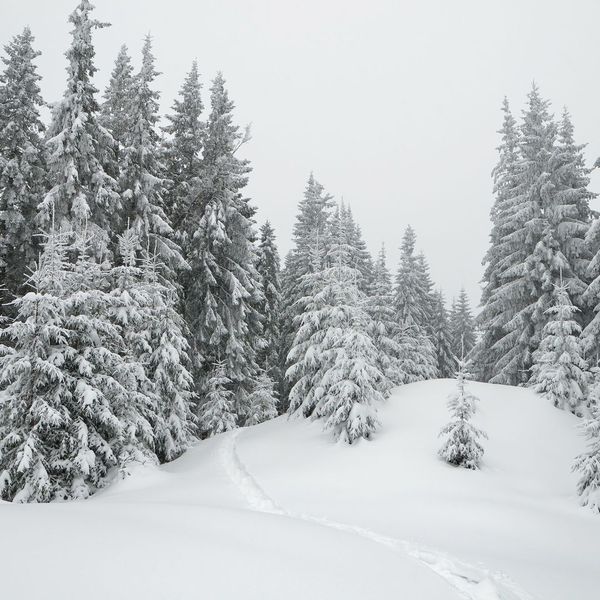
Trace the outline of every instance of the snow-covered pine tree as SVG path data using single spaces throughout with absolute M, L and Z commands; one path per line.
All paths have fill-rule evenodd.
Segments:
M 326 282 L 324 275 L 324 252 L 317 241 L 311 250 L 311 267 L 303 276 L 300 285 L 306 294 L 297 300 L 293 308 L 295 315 L 294 328 L 296 332 L 286 361 L 289 366 L 286 372 L 286 377 L 290 383 L 288 412 L 299 414 L 306 417 L 311 415 L 318 400 L 318 386 L 327 363 L 327 358 L 324 353 L 317 350 L 324 340 L 325 330 L 323 323 L 324 310 L 330 300 L 324 292 Z
M 63 234 L 53 233 L 46 241 L 39 265 L 30 278 L 34 290 L 14 301 L 18 313 L 17 319 L 1 331 L 2 337 L 14 346 L 14 350 L 3 347 L 0 359 L 0 383 L 4 396 L 0 406 L 0 496 L 6 500 L 20 502 L 48 502 L 58 494 L 66 478 L 61 449 L 69 439 L 68 430 L 70 418 L 66 404 L 70 391 L 61 369 L 68 346 L 65 324 L 65 304 L 62 298 L 66 272 L 66 245 Z
M 146 36 L 142 52 L 142 67 L 133 80 L 134 91 L 129 107 L 131 124 L 129 132 L 125 139 L 120 179 L 125 214 L 132 228 L 138 235 L 142 248 L 150 247 L 155 248 L 167 270 L 166 274 L 171 281 L 175 281 L 175 270 L 186 267 L 180 249 L 173 239 L 173 230 L 165 213 L 163 196 L 165 189 L 164 168 L 160 160 L 160 140 L 157 130 L 157 125 L 159 118 L 159 93 L 152 88 L 154 81 L 159 74 L 155 68 L 151 37 Z
M 127 288 L 111 288 L 109 284 L 116 279 L 114 269 L 105 263 L 100 266 L 91 254 L 91 238 L 84 232 L 76 237 L 76 246 L 79 256 L 74 266 L 73 293 L 67 322 L 76 333 L 71 338 L 81 356 L 81 364 L 76 364 L 75 369 L 90 389 L 97 388 L 110 402 L 114 412 L 122 426 L 122 434 L 119 439 L 113 441 L 121 472 L 125 474 L 128 462 L 156 462 L 154 426 L 160 418 L 158 402 L 153 383 L 148 377 L 147 371 L 151 312 L 148 308 L 151 298 L 142 294 L 139 285 L 133 283 Z M 121 274 L 132 266 L 125 265 L 115 271 Z M 112 277 L 104 275 L 101 269 L 107 268 Z M 137 299 L 146 300 L 137 304 L 134 300 L 137 291 Z M 119 244 L 122 251 L 124 242 L 121 237 Z M 141 343 L 136 347 L 132 344 L 134 340 Z
M 469 300 L 465 289 L 461 288 L 458 297 L 453 301 L 449 317 L 449 329 L 450 335 L 451 351 L 454 356 L 469 356 L 475 345 L 476 339 L 475 327 Z
M 39 222 L 47 230 L 54 221 L 59 229 L 76 232 L 86 228 L 93 239 L 94 256 L 101 258 L 109 244 L 111 232 L 116 231 L 121 207 L 116 181 L 107 172 L 105 167 L 114 159 L 114 139 L 98 122 L 98 104 L 96 100 L 96 89 L 92 82 L 92 78 L 96 71 L 92 41 L 92 33 L 94 29 L 105 27 L 105 24 L 91 18 L 92 5 L 89 0 L 82 0 L 68 19 L 73 25 L 71 46 L 66 54 L 68 61 L 68 75 L 67 88 L 61 102 L 55 107 L 47 141 L 49 178 L 53 186 L 40 204 Z
M 580 473 L 580 478 L 577 484 L 577 490 L 580 497 L 580 501 L 583 506 L 587 506 L 600 513 L 600 401 L 598 383 L 597 380 L 591 392 L 592 404 L 591 416 L 582 424 L 582 429 L 588 441 L 588 446 L 585 452 L 576 458 L 572 470 Z
M 507 334 L 504 327 L 514 318 L 516 309 L 513 296 L 513 283 L 517 275 L 509 271 L 515 260 L 517 264 L 525 260 L 524 247 L 516 243 L 514 234 L 518 227 L 517 221 L 513 218 L 523 190 L 520 156 L 520 139 L 521 133 L 510 110 L 508 100 L 504 98 L 502 109 L 504 115 L 502 128 L 498 132 L 501 136 L 501 142 L 497 149 L 499 154 L 498 162 L 492 173 L 495 198 L 491 211 L 492 228 L 490 235 L 490 246 L 483 260 L 485 266 L 481 304 L 481 311 L 477 318 L 477 324 L 482 334 L 474 352 L 479 378 L 484 381 L 488 381 L 498 374 L 497 364 L 502 356 L 510 349 L 511 340 L 518 336 L 518 332 L 513 331 L 507 340 L 501 341 Z M 519 373 L 519 355 L 514 355 L 511 362 L 505 362 L 500 380 L 505 383 L 516 383 L 520 380 Z
M 585 389 L 589 374 L 579 338 L 581 328 L 574 318 L 578 309 L 571 303 L 566 282 L 555 287 L 553 306 L 547 309 L 549 319 L 544 327 L 540 344 L 533 356 L 532 376 L 529 383 L 537 391 L 553 402 L 556 407 L 569 410 L 580 417 L 587 408 Z
M 397 321 L 399 326 L 396 335 L 396 341 L 400 349 L 399 359 L 400 375 L 402 383 L 408 383 L 421 380 L 435 378 L 437 374 L 437 361 L 433 344 L 427 332 L 430 321 L 430 310 L 431 300 L 428 294 L 427 283 L 423 278 L 422 264 L 414 253 L 416 240 L 416 236 L 413 229 L 409 226 L 406 230 L 402 241 L 400 265 L 396 277 L 394 293 L 394 307 Z
M 585 319 L 586 324 L 581 334 L 581 341 L 583 350 L 591 366 L 598 366 L 600 359 L 600 217 L 596 217 L 592 222 L 586 234 L 585 243 L 592 258 L 587 267 L 587 277 L 590 282 L 583 295 L 582 300 L 587 309 L 586 313 L 587 319 Z
M 376 404 L 383 400 L 384 375 L 378 368 L 379 353 L 369 334 L 372 327 L 370 317 L 364 308 L 365 298 L 358 286 L 360 272 L 349 263 L 353 257 L 352 239 L 340 218 L 337 231 L 333 231 L 331 247 L 328 253 L 328 265 L 323 274 L 324 286 L 319 295 L 323 298 L 320 319 L 320 328 L 324 334 L 321 343 L 310 349 L 316 355 L 321 355 L 324 362 L 315 396 L 318 400 L 315 409 L 315 417 L 324 418 L 324 428 L 332 431 L 336 439 L 350 444 L 362 438 L 369 439 L 379 426 Z
M 199 419 L 200 431 L 207 437 L 228 431 L 237 428 L 237 418 L 234 399 L 231 389 L 232 381 L 226 374 L 227 366 L 224 361 L 217 361 L 207 375 L 206 384 L 206 392 L 200 406 Z
M 256 381 L 255 387 L 248 397 L 248 412 L 245 424 L 247 426 L 255 425 L 274 418 L 278 416 L 276 391 L 274 389 L 274 381 L 265 371 L 261 371 Z
M 196 380 L 201 389 L 215 362 L 222 361 L 236 404 L 236 412 L 242 423 L 248 394 L 253 387 L 257 371 L 256 356 L 262 333 L 258 309 L 262 296 L 257 270 L 253 208 L 242 194 L 250 168 L 247 161 L 236 157 L 236 150 L 248 137 L 242 136 L 232 121 L 233 104 L 227 93 L 223 77 L 220 73 L 213 82 L 211 89 L 211 107 L 203 155 L 202 174 L 187 221 L 189 229 L 186 245 L 186 256 L 191 267 L 185 290 L 187 322 L 192 335 L 193 352 L 202 359 Z
M 257 357 L 257 364 L 276 382 L 277 388 L 282 384 L 282 366 L 280 362 L 280 350 L 281 336 L 280 332 L 281 318 L 281 295 L 280 272 L 280 261 L 276 243 L 275 233 L 269 221 L 263 224 L 260 230 L 260 235 L 257 266 L 263 298 L 259 306 L 259 311 L 263 320 L 263 334 L 264 346 L 260 350 Z
M 119 264 L 111 269 L 111 304 L 108 311 L 108 317 L 118 330 L 120 336 L 118 351 L 124 362 L 121 368 L 121 377 L 124 393 L 119 399 L 118 413 L 125 427 L 125 431 L 120 463 L 123 465 L 132 460 L 144 460 L 155 457 L 155 432 L 160 426 L 161 415 L 153 381 L 149 378 L 149 365 L 152 352 L 151 335 L 153 320 L 153 300 L 152 292 L 142 279 L 142 269 L 137 258 L 140 252 L 138 233 L 129 227 L 118 239 Z
M 394 305 L 399 319 L 404 319 L 410 316 L 416 324 L 425 330 L 430 323 L 431 298 L 429 289 L 431 282 L 424 277 L 427 271 L 424 259 L 415 254 L 416 235 L 412 227 L 408 226 L 405 231 L 402 242 L 400 263 L 396 277 Z
M 456 363 L 452 349 L 450 327 L 447 310 L 445 304 L 443 294 L 440 290 L 434 293 L 433 320 L 432 319 L 433 342 L 435 348 L 437 359 L 437 368 L 439 377 L 444 378 L 449 378 L 453 376 L 456 367 Z
M 293 248 L 286 257 L 282 277 L 282 336 L 280 361 L 283 366 L 292 347 L 300 322 L 298 318 L 305 306 L 299 301 L 308 295 L 308 289 L 312 289 L 313 283 L 309 276 L 315 265 L 313 253 L 316 248 L 324 255 L 328 247 L 329 220 L 333 209 L 333 199 L 311 173 L 306 186 L 303 197 L 299 204 L 296 220 L 293 231 Z M 280 409 L 287 409 L 289 392 L 294 381 L 286 377 L 280 389 Z
M 122 466 L 131 457 L 152 456 L 151 449 L 141 442 L 139 427 L 144 421 L 150 434 L 149 422 L 138 412 L 132 416 L 133 407 L 142 407 L 126 384 L 131 378 L 130 368 L 119 353 L 121 332 L 106 319 L 114 302 L 111 296 L 96 286 L 100 266 L 89 257 L 89 241 L 76 239 L 75 248 L 84 255 L 78 256 L 76 264 L 67 260 L 67 240 L 72 237 L 70 232 L 52 232 L 47 238 L 39 265 L 30 279 L 35 290 L 16 300 L 18 318 L 2 332 L 14 344 L 14 350 L 4 355 L 0 364 L 0 382 L 7 400 L 2 403 L 1 429 L 2 495 L 8 499 L 25 502 L 87 497 L 110 480 L 115 467 Z
M 185 231 L 183 224 L 189 213 L 191 200 L 190 195 L 197 185 L 197 180 L 200 175 L 202 154 L 205 132 L 205 126 L 201 119 L 203 108 L 201 96 L 201 86 L 197 62 L 194 61 L 191 69 L 184 81 L 179 94 L 172 107 L 172 114 L 166 116 L 168 125 L 162 128 L 167 135 L 163 148 L 166 177 L 171 181 L 165 199 L 165 210 L 177 235 L 182 235 Z
M 544 322 L 534 319 L 538 301 L 541 295 L 541 278 L 536 260 L 532 258 L 536 247 L 543 235 L 546 225 L 544 218 L 544 198 L 548 193 L 551 180 L 549 161 L 554 149 L 556 126 L 548 110 L 549 102 L 541 98 L 535 83 L 528 97 L 528 105 L 524 112 L 519 145 L 519 157 L 516 168 L 518 193 L 513 199 L 507 216 L 511 221 L 511 232 L 504 238 L 511 249 L 505 260 L 508 266 L 503 275 L 503 298 L 499 301 L 510 310 L 503 328 L 504 335 L 493 346 L 499 353 L 491 382 L 513 384 L 523 383 L 528 380 L 532 361 L 532 353 L 536 349 Z
M 156 453 L 160 462 L 168 462 L 180 456 L 191 444 L 195 438 L 196 418 L 193 411 L 194 405 L 193 380 L 188 368 L 190 364 L 188 343 L 185 332 L 185 322 L 176 309 L 178 298 L 177 291 L 167 278 L 161 277 L 164 267 L 157 255 L 149 255 L 146 251 L 142 263 L 142 286 L 146 288 L 150 302 L 150 320 L 143 325 L 149 333 L 149 343 L 151 350 L 146 368 L 148 378 L 153 384 L 153 392 L 157 399 L 158 407 L 158 417 L 154 424 L 154 432 Z
M 38 257 L 38 244 L 34 235 L 34 224 L 37 207 L 45 192 L 45 168 L 42 137 L 44 130 L 39 111 L 44 104 L 38 83 L 40 79 L 34 61 L 41 54 L 32 47 L 34 38 L 28 27 L 5 46 L 6 57 L 1 58 L 6 67 L 0 77 L 0 280 L 4 296 L 0 314 L 14 313 L 11 306 L 5 303 L 22 294 L 28 268 L 33 266 Z
M 378 360 L 377 365 L 379 369 L 385 376 L 383 393 L 387 395 L 391 387 L 402 383 L 398 360 L 400 350 L 397 344 L 396 338 L 398 327 L 393 306 L 393 293 L 390 273 L 387 267 L 385 248 L 383 244 L 374 266 L 373 277 L 371 292 L 367 300 L 366 308 L 371 320 L 370 335 L 378 351 Z
M 348 242 L 351 249 L 351 255 L 349 259 L 349 264 L 353 266 L 358 272 L 359 276 L 357 283 L 359 287 L 360 291 L 368 295 L 370 293 L 373 280 L 373 259 L 368 251 L 359 226 L 354 219 L 351 208 L 341 203 L 339 210 L 339 216 L 347 233 Z
M 583 310 L 585 304 L 582 300 L 582 294 L 586 291 L 587 268 L 592 255 L 585 241 L 586 234 L 590 227 L 591 215 L 589 204 L 597 195 L 588 189 L 591 169 L 586 166 L 583 154 L 584 145 L 577 145 L 574 140 L 574 129 L 569 112 L 565 107 L 559 124 L 557 144 L 549 161 L 549 168 L 552 175 L 552 184 L 547 202 L 548 208 L 546 216 L 555 229 L 555 237 L 569 267 L 562 275 L 574 304 Z M 584 322 L 590 321 L 584 317 Z
M 116 143 L 115 149 L 118 159 L 121 155 L 125 144 L 131 131 L 133 124 L 131 120 L 131 105 L 134 93 L 134 83 L 133 68 L 127 46 L 122 45 L 116 59 L 109 83 L 104 93 L 104 101 L 101 106 L 99 118 L 101 125 L 111 133 Z
M 473 425 L 471 420 L 476 411 L 476 403 L 479 399 L 466 389 L 467 382 L 471 377 L 468 371 L 468 363 L 462 358 L 458 364 L 458 370 L 456 374 L 457 386 L 457 391 L 449 396 L 448 407 L 451 414 L 451 420 L 440 432 L 439 436 L 445 436 L 446 440 L 438 453 L 441 458 L 450 464 L 469 469 L 479 469 L 484 449 L 478 439 L 488 437 L 484 432 Z

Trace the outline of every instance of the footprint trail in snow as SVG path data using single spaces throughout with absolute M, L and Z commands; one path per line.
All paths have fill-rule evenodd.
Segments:
M 365 528 L 291 511 L 279 506 L 260 486 L 242 462 L 237 451 L 237 439 L 242 430 L 238 429 L 222 436 L 221 457 L 223 465 L 228 476 L 238 489 L 251 509 L 260 512 L 274 514 L 318 524 L 325 527 L 354 534 L 385 546 L 396 552 L 409 556 L 423 564 L 445 580 L 467 600 L 535 600 L 532 596 L 523 590 L 505 574 L 491 571 L 482 566 L 475 566 L 454 558 L 442 552 L 418 546 L 411 542 L 386 536 Z

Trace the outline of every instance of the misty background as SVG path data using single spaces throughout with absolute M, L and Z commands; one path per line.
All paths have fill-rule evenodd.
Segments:
M 501 3 L 476 0 L 369 1 L 313 0 L 96 0 L 96 18 L 114 25 L 95 33 L 97 86 L 103 93 L 121 43 L 127 44 L 137 66 L 144 35 L 153 34 L 163 114 L 169 111 L 193 59 L 197 59 L 204 83 L 204 104 L 209 105 L 208 84 L 219 69 L 225 74 L 239 126 L 251 123 L 253 139 L 242 150 L 254 167 L 247 190 L 258 210 L 257 222 L 269 219 L 275 228 L 282 257 L 289 251 L 296 209 L 311 170 L 328 191 L 351 206 L 371 252 L 386 244 L 390 269 L 396 270 L 403 227 L 411 223 L 430 264 L 434 281 L 450 299 L 464 284 L 475 306 L 479 301 L 482 257 L 488 246 L 489 212 L 493 198 L 490 172 L 495 164 L 503 96 L 507 95 L 518 118 L 534 79 L 558 116 L 565 104 L 572 114 L 577 143 L 588 143 L 586 154 L 590 166 L 600 154 L 600 56 L 597 31 L 600 20 L 600 2 L 594 0 L 557 1 L 505 0 Z M 35 37 L 44 98 L 50 103 L 61 98 L 66 80 L 64 52 L 69 43 L 67 19 L 77 0 L 0 0 L 0 42 L 4 44 L 29 24 Z M 600 193 L 600 170 L 594 171 L 590 190 Z

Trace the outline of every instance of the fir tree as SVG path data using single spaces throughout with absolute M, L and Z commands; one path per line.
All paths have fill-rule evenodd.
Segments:
M 271 225 L 268 220 L 260 229 L 260 236 L 257 266 L 263 298 L 259 305 L 259 311 L 263 319 L 263 332 L 264 346 L 260 351 L 257 358 L 258 365 L 276 382 L 280 385 L 282 378 L 280 359 L 280 343 L 281 295 L 280 272 L 280 260 L 275 241 L 276 237 Z
M 300 284 L 306 295 L 298 299 L 293 308 L 296 314 L 294 324 L 295 335 L 286 361 L 290 365 L 286 372 L 286 378 L 291 382 L 288 411 L 306 416 L 311 415 L 319 398 L 317 394 L 320 380 L 328 363 L 326 355 L 318 349 L 323 342 L 326 330 L 323 320 L 326 308 L 331 302 L 325 292 L 326 283 L 324 275 L 324 253 L 317 242 L 312 249 L 312 267 L 302 278 Z
M 62 299 L 63 287 L 66 277 L 66 246 L 63 235 L 54 234 L 48 237 L 38 269 L 33 273 L 31 280 L 34 290 L 15 301 L 19 318 L 2 331 L 3 338 L 13 342 L 14 352 L 4 347 L 0 361 L 0 383 L 6 398 L 0 405 L 0 493 L 3 499 L 19 502 L 48 502 L 57 494 L 66 476 L 62 465 L 63 458 L 61 450 L 68 438 L 67 428 L 71 422 L 65 402 L 70 392 L 61 368 L 68 345 L 65 323 L 65 305 Z
M 378 359 L 377 364 L 381 373 L 385 375 L 383 392 L 386 396 L 391 386 L 402 384 L 400 368 L 398 362 L 400 351 L 396 339 L 398 328 L 393 307 L 393 294 L 390 274 L 386 264 L 386 254 L 383 244 L 374 266 L 373 276 L 372 291 L 367 301 L 366 308 L 371 320 L 370 335 L 378 351 Z
M 315 395 L 318 400 L 315 409 L 315 415 L 324 419 L 325 429 L 332 431 L 336 439 L 350 444 L 361 438 L 369 439 L 379 425 L 376 404 L 383 399 L 382 390 L 384 376 L 378 368 L 378 352 L 369 334 L 372 326 L 368 313 L 364 310 L 364 297 L 358 286 L 359 272 L 351 263 L 353 256 L 353 248 L 348 231 L 340 219 L 337 231 L 332 236 L 332 242 L 328 257 L 329 266 L 323 271 L 324 286 L 320 294 L 323 298 L 320 326 L 324 334 L 320 344 L 311 351 L 321 355 L 325 361 Z
M 185 323 L 176 310 L 178 299 L 177 291 L 171 283 L 160 274 L 165 269 L 156 255 L 145 255 L 142 268 L 142 282 L 151 301 L 150 312 L 151 320 L 144 325 L 149 332 L 149 343 L 151 352 L 148 358 L 147 373 L 158 401 L 158 417 L 155 424 L 156 453 L 160 462 L 168 462 L 180 456 L 190 445 L 195 437 L 196 419 L 193 413 L 194 398 L 192 377 L 188 369 L 190 362 L 188 354 L 189 348 L 185 333 Z
M 166 212 L 176 232 L 181 233 L 186 230 L 182 225 L 190 210 L 191 196 L 201 172 L 205 127 L 200 118 L 204 107 L 201 98 L 201 87 L 197 62 L 193 61 L 191 70 L 185 79 L 179 94 L 172 107 L 172 115 L 167 115 L 168 125 L 163 128 L 168 137 L 164 143 L 164 159 L 167 176 L 171 183 L 166 198 Z
M 285 365 L 300 324 L 299 316 L 305 307 L 301 299 L 307 297 L 308 289 L 312 289 L 313 283 L 309 275 L 314 272 L 315 265 L 313 253 L 317 247 L 324 256 L 328 246 L 329 222 L 332 214 L 333 204 L 332 196 L 326 193 L 323 187 L 311 173 L 306 186 L 303 197 L 299 204 L 296 220 L 293 231 L 293 239 L 294 247 L 286 257 L 285 264 L 282 274 L 282 336 L 280 362 Z M 286 378 L 280 389 L 281 408 L 288 408 L 288 395 L 295 380 Z
M 438 291 L 434 295 L 433 318 L 432 322 L 433 340 L 437 358 L 437 370 L 440 377 L 445 378 L 449 378 L 453 376 L 456 362 L 455 360 L 451 343 L 451 334 L 449 321 L 444 299 L 442 292 Z
M 574 129 L 569 112 L 565 107 L 558 129 L 557 143 L 549 162 L 549 168 L 552 175 L 552 186 L 549 191 L 547 216 L 549 221 L 554 227 L 556 240 L 568 266 L 568 270 L 563 270 L 562 279 L 567 285 L 571 296 L 578 307 L 583 308 L 581 297 L 586 288 L 587 268 L 592 255 L 584 239 L 590 226 L 590 213 L 589 202 L 597 196 L 588 189 L 591 169 L 586 167 L 583 152 L 585 145 L 577 145 L 574 140 Z
M 522 192 L 520 153 L 520 132 L 505 97 L 502 108 L 504 114 L 503 125 L 500 131 L 501 143 L 498 148 L 499 160 L 492 173 L 494 184 L 495 200 L 491 210 L 492 228 L 490 236 L 490 246 L 483 260 L 485 268 L 481 301 L 481 311 L 477 318 L 477 323 L 481 331 L 481 336 L 475 352 L 479 376 L 484 381 L 488 381 L 497 374 L 497 362 L 510 348 L 510 342 L 519 334 L 513 332 L 507 340 L 502 341 L 506 334 L 505 327 L 515 317 L 515 305 L 512 297 L 515 275 L 509 275 L 509 270 L 514 261 L 525 261 L 524 248 L 515 242 L 515 232 L 517 228 L 517 222 L 513 217 Z M 512 361 L 505 364 L 501 380 L 506 383 L 516 383 L 519 378 L 519 356 L 512 356 Z
M 427 281 L 423 279 L 423 264 L 414 253 L 415 248 L 416 236 L 413 229 L 409 226 L 406 230 L 403 239 L 401 250 L 401 260 L 396 279 L 394 294 L 394 307 L 399 326 L 396 335 L 396 342 L 400 348 L 399 355 L 400 378 L 403 384 L 437 377 L 437 363 L 434 346 L 426 330 L 430 323 L 431 300 L 427 286 Z
M 37 257 L 38 252 L 34 224 L 37 207 L 44 194 L 45 170 L 42 139 L 44 129 L 39 112 L 44 103 L 41 96 L 37 71 L 34 61 L 41 54 L 32 48 L 34 39 L 29 29 L 25 28 L 23 32 L 5 46 L 6 56 L 2 59 L 6 68 L 0 77 L 0 280 L 10 300 L 22 293 L 28 267 L 32 267 Z M 12 312 L 10 307 L 3 306 L 2 313 Z
M 48 228 L 52 222 L 65 231 L 80 231 L 85 227 L 94 239 L 94 253 L 98 258 L 102 257 L 110 241 L 110 232 L 117 230 L 117 222 L 121 207 L 116 182 L 104 169 L 114 155 L 114 139 L 98 122 L 98 104 L 96 100 L 97 91 L 92 82 L 96 69 L 93 61 L 95 53 L 92 43 L 92 33 L 94 29 L 105 27 L 105 24 L 91 18 L 92 4 L 87 0 L 82 0 L 68 19 L 73 25 L 71 46 L 66 54 L 68 61 L 68 76 L 67 87 L 63 99 L 55 109 L 49 133 L 48 148 L 49 179 L 54 185 L 40 204 L 41 211 L 39 218 L 42 226 Z
M 589 316 L 585 328 L 582 332 L 581 337 L 582 347 L 592 366 L 597 366 L 600 358 L 599 350 L 600 346 L 600 218 L 596 217 L 587 232 L 585 240 L 588 248 L 593 255 L 587 267 L 587 277 L 590 282 L 583 295 L 583 301 L 588 309 Z
M 474 320 L 472 315 L 468 297 L 464 288 L 461 288 L 457 299 L 452 304 L 452 308 L 449 317 L 449 326 L 451 349 L 452 355 L 463 357 L 469 356 L 475 345 L 476 339 Z
M 122 154 L 123 148 L 130 134 L 133 124 L 131 118 L 131 107 L 135 88 L 134 83 L 133 68 L 127 46 L 122 45 L 116 59 L 109 83 L 104 94 L 104 99 L 100 111 L 100 122 L 112 135 L 116 143 L 117 157 Z
M 142 67 L 134 79 L 134 94 L 129 105 L 131 124 L 124 151 L 124 158 L 120 179 L 125 211 L 131 227 L 137 234 L 143 248 L 150 247 L 154 248 L 169 271 L 169 278 L 173 281 L 175 277 L 175 269 L 184 268 L 185 264 L 178 245 L 172 239 L 173 231 L 164 210 L 164 202 L 163 198 L 165 183 L 160 155 L 159 137 L 156 129 L 159 118 L 159 93 L 152 88 L 155 78 L 160 74 L 155 70 L 151 39 L 148 35 L 145 40 L 142 53 Z
M 597 381 L 591 394 L 594 401 L 591 416 L 582 424 L 582 429 L 589 443 L 587 450 L 576 458 L 573 467 L 574 471 L 579 472 L 580 476 L 577 486 L 577 491 L 580 497 L 580 501 L 583 506 L 587 506 L 600 513 L 600 403 L 598 403 L 598 385 Z
M 575 320 L 575 315 L 578 309 L 571 303 L 566 284 L 555 287 L 554 303 L 547 311 L 549 319 L 543 330 L 542 341 L 533 356 L 534 361 L 530 383 L 534 389 L 552 401 L 555 406 L 562 409 L 567 408 L 573 413 L 581 415 L 586 403 L 585 398 L 585 387 L 587 376 L 587 364 L 583 358 L 579 336 L 581 328 Z
M 494 344 L 498 357 L 491 382 L 514 384 L 526 382 L 532 362 L 532 353 L 536 349 L 544 322 L 544 312 L 538 303 L 541 293 L 543 273 L 534 254 L 537 245 L 544 234 L 547 223 L 544 219 L 544 205 L 552 184 L 549 169 L 549 161 L 553 152 L 556 134 L 556 127 L 548 111 L 549 103 L 541 98 L 538 88 L 534 85 L 528 97 L 528 106 L 524 112 L 519 147 L 519 158 L 515 170 L 517 174 L 516 192 L 511 192 L 511 201 L 506 217 L 511 220 L 511 230 L 504 238 L 510 250 L 505 260 L 507 267 L 503 274 L 502 297 L 499 301 L 509 310 L 503 319 L 502 337 Z
M 232 382 L 226 375 L 227 367 L 223 360 L 215 363 L 207 378 L 206 385 L 206 393 L 200 408 L 199 420 L 200 428 L 204 435 L 209 436 L 235 429 L 238 425 L 233 397 L 233 393 L 230 389 Z
M 274 382 L 266 372 L 262 371 L 256 381 L 255 387 L 249 395 L 248 400 L 249 408 L 245 426 L 252 426 L 274 418 L 278 416 L 276 393 L 274 389 Z
M 256 356 L 262 333 L 258 308 L 262 295 L 257 271 L 253 209 L 242 195 L 250 168 L 247 161 L 237 158 L 236 151 L 245 140 L 232 122 L 233 103 L 229 99 L 223 77 L 219 74 L 214 81 L 211 90 L 211 108 L 203 157 L 202 174 L 188 221 L 189 231 L 186 255 L 191 267 L 186 288 L 186 312 L 189 328 L 192 334 L 193 350 L 201 359 L 197 379 L 200 386 L 215 362 L 221 361 L 235 398 L 237 414 L 242 420 L 247 406 L 247 393 L 252 389 L 257 371 Z
M 16 300 L 19 318 L 2 332 L 14 343 L 14 351 L 5 355 L 0 366 L 0 380 L 8 400 L 2 405 L 2 477 L 4 498 L 23 502 L 86 497 L 109 482 L 115 466 L 124 467 L 128 459 L 152 458 L 150 429 L 151 407 L 140 401 L 127 385 L 132 377 L 130 366 L 120 353 L 121 331 L 106 319 L 114 302 L 110 295 L 96 285 L 100 267 L 89 256 L 89 241 L 77 239 L 76 246 L 81 254 L 76 263 L 67 261 L 67 232 L 49 234 L 38 268 L 31 277 L 35 290 Z
M 459 361 L 456 375 L 457 385 L 457 391 L 449 396 L 448 405 L 452 419 L 440 432 L 439 436 L 446 436 L 446 440 L 438 453 L 441 458 L 450 464 L 469 469 L 478 469 L 484 450 L 478 439 L 488 437 L 484 432 L 472 425 L 471 420 L 475 413 L 477 398 L 466 389 L 467 381 L 470 377 L 467 368 L 467 364 L 464 359 Z

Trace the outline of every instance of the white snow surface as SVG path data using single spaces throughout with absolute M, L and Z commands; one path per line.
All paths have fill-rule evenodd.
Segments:
M 332 442 L 319 423 L 284 417 L 250 428 L 222 434 L 199 444 L 179 459 L 164 467 L 138 466 L 129 477 L 86 501 L 45 505 L 0 504 L 0 598 L 15 600 L 85 600 L 298 599 L 523 600 L 596 600 L 600 592 L 600 516 L 578 505 L 575 487 L 577 476 L 569 471 L 573 459 L 585 446 L 576 417 L 556 409 L 529 390 L 473 383 L 468 386 L 480 398 L 475 423 L 489 434 L 480 472 L 454 468 L 437 459 L 438 432 L 448 419 L 446 400 L 456 382 L 441 380 L 403 386 L 380 409 L 381 430 L 372 441 L 349 446 Z

